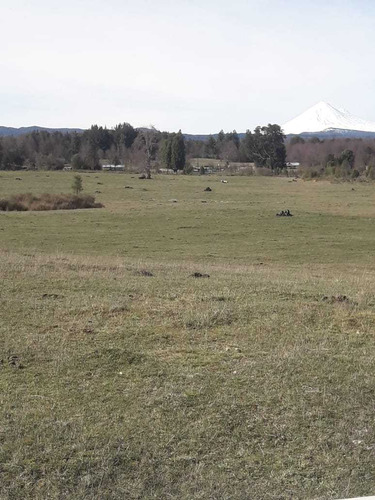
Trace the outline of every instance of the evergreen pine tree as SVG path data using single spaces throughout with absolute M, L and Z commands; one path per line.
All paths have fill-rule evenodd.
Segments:
M 168 138 L 164 139 L 161 145 L 161 161 L 164 167 L 168 169 L 172 169 L 172 142 L 173 138 L 169 136 Z
M 178 171 L 176 170 L 181 170 L 184 168 L 186 160 L 186 151 L 184 138 L 182 134 L 181 130 L 172 138 L 171 153 L 171 163 L 173 170 Z
M 72 187 L 73 192 L 77 195 L 79 195 L 79 194 L 83 189 L 82 177 L 79 175 L 75 175 L 73 180 Z

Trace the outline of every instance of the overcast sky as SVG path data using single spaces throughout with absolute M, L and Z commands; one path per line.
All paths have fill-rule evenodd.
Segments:
M 375 123 L 375 2 L 371 0 L 231 0 L 63 0 L 0 0 L 0 125 L 9 126 L 89 127 L 92 123 L 110 127 L 125 120 L 135 126 L 153 125 L 160 130 L 176 131 L 180 129 L 187 133 L 214 133 L 221 129 L 243 131 L 271 122 L 282 124 L 323 99 Z

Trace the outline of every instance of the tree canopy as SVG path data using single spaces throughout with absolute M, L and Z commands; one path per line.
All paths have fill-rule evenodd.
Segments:
M 273 170 L 281 169 L 286 166 L 286 150 L 284 142 L 285 137 L 279 125 L 275 124 L 269 124 L 268 126 L 258 127 L 255 128 L 254 133 L 248 130 L 242 143 L 242 149 L 244 154 L 248 161 L 253 162 L 259 167 L 267 167 Z
M 160 157 L 163 164 L 166 168 L 176 171 L 184 169 L 186 162 L 186 149 L 184 137 L 181 130 L 176 134 L 170 134 L 162 141 Z

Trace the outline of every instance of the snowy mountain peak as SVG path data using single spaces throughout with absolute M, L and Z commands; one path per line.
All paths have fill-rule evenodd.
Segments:
M 297 117 L 285 123 L 282 127 L 285 134 L 295 134 L 321 132 L 334 129 L 345 130 L 369 132 L 375 132 L 375 123 L 356 117 L 344 109 L 336 108 L 327 102 L 321 101 Z

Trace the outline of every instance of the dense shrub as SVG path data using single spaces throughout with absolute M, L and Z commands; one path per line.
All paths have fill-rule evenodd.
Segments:
M 16 197 L 12 197 L 8 199 L 0 199 L 0 211 L 26 211 L 27 209 L 24 205 L 16 200 Z
M 96 203 L 94 197 L 89 195 L 52 194 L 48 194 L 48 193 L 37 196 L 30 193 L 26 193 L 22 194 L 14 195 L 6 199 L 0 199 L 0 211 L 30 211 L 57 210 L 79 209 L 92 208 L 100 208 L 104 206 L 100 203 Z

